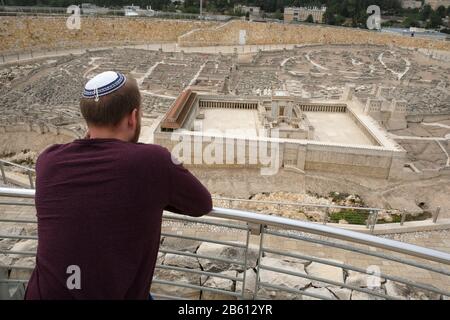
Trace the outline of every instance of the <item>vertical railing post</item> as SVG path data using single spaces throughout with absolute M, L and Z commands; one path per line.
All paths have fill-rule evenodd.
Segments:
M 29 169 L 27 172 L 30 184 L 30 188 L 33 189 L 34 189 L 34 184 L 33 180 L 32 173 Z
M 326 225 L 328 221 L 329 215 L 329 207 L 326 207 L 323 221 L 323 224 Z
M 366 221 L 366 227 L 368 230 L 371 222 L 372 211 L 369 211 L 369 214 Z
M 9 285 L 6 281 L 8 278 L 8 270 L 5 268 L 0 267 L 0 300 L 9 300 L 10 298 L 9 289 Z
M 370 217 L 371 216 L 370 232 L 372 233 L 374 230 L 377 220 L 378 211 L 376 210 L 372 211 L 371 211 Z
M 0 160 L 0 170 L 2 177 L 3 183 L 6 184 L 7 184 L 7 181 L 4 169 L 3 163 Z
M 404 226 L 403 225 L 406 219 L 406 211 L 404 210 L 402 210 L 401 219 L 400 226 Z
M 439 206 L 438 206 L 435 211 L 433 215 L 433 223 L 436 223 L 440 212 L 441 207 Z
M 262 256 L 263 250 L 264 232 L 266 227 L 265 225 L 261 225 L 260 228 L 260 239 L 259 246 L 258 251 L 259 249 L 257 264 L 257 269 L 255 281 L 255 285 L 253 295 L 253 300 L 255 300 L 256 299 L 258 295 L 259 283 L 260 271 L 260 267 Z
M 244 299 L 245 299 L 245 292 L 246 276 L 248 260 L 248 253 L 250 242 L 250 233 L 253 233 L 253 229 L 254 230 L 250 224 L 247 224 L 247 228 L 246 245 L 244 262 L 244 266 L 242 283 L 242 287 L 241 298 Z

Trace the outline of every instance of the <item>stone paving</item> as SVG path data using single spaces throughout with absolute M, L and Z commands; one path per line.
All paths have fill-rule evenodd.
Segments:
M 350 117 L 345 113 L 309 112 L 304 112 L 315 129 L 314 134 L 314 138 L 317 140 L 327 142 L 332 142 L 348 144 L 369 145 L 375 145 L 364 133 Z

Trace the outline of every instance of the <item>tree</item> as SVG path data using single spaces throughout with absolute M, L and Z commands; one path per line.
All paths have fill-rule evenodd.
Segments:
M 281 9 L 277 9 L 274 15 L 274 18 L 279 20 L 283 20 L 284 19 L 284 15 L 283 14 L 280 10 Z
M 336 20 L 336 25 L 342 25 L 344 24 L 346 20 L 345 17 L 342 16 L 338 14 L 338 16 L 337 14 L 335 18 Z
M 325 23 L 331 25 L 335 25 L 336 23 L 336 19 L 334 13 L 329 10 L 329 8 L 328 7 L 324 14 L 324 19 Z
M 433 12 L 430 16 L 430 20 L 427 24 L 427 28 L 435 28 L 439 27 L 442 23 L 442 20 L 440 16 L 437 12 Z
M 421 13 L 421 19 L 424 21 L 426 21 L 430 16 L 433 11 L 430 5 L 425 5 L 422 10 Z
M 305 21 L 309 23 L 314 23 L 314 19 L 312 15 L 310 14 L 309 14 Z
M 418 21 L 411 17 L 407 17 L 403 22 L 402 25 L 407 28 L 412 27 L 419 27 L 419 25 Z
M 245 14 L 242 10 L 241 8 L 237 8 L 232 11 L 233 15 L 240 16 L 244 16 Z
M 443 5 L 439 6 L 436 10 L 436 11 L 439 15 L 441 18 L 445 18 L 446 14 L 446 8 Z

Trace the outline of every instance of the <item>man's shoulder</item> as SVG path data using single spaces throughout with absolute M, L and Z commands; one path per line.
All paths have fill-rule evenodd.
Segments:
M 136 147 L 142 150 L 154 152 L 160 152 L 165 153 L 169 152 L 167 148 L 157 144 L 145 143 L 144 143 L 139 142 L 134 144 Z
M 171 154 L 168 149 L 160 145 L 154 144 L 135 143 L 137 144 L 134 144 L 134 148 L 139 158 L 140 156 L 144 157 L 148 159 L 150 158 L 151 159 L 160 160 L 164 161 L 171 157 Z
M 119 156 L 123 160 L 130 161 L 135 163 L 135 161 L 148 164 L 150 162 L 156 163 L 157 162 L 163 163 L 171 159 L 171 154 L 167 148 L 156 144 L 133 143 L 119 142 L 114 142 L 107 147 L 110 151 Z M 48 147 L 42 152 L 40 154 L 37 160 L 37 164 L 51 162 L 57 158 L 62 157 L 64 158 L 75 153 L 82 155 L 89 156 L 85 152 L 84 148 L 79 148 L 84 144 L 76 140 L 69 143 L 63 144 L 55 144 Z
M 39 158 L 44 158 L 55 153 L 64 148 L 65 148 L 73 143 L 74 142 L 68 142 L 70 143 L 60 144 L 54 144 L 47 147 L 39 154 L 38 159 L 39 161 Z
M 157 144 L 156 144 L 136 143 L 135 145 L 136 149 L 144 153 L 158 153 L 166 155 L 170 153 L 167 148 Z

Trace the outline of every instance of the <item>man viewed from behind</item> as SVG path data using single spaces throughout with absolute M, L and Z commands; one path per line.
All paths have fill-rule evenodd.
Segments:
M 86 84 L 80 104 L 81 112 L 88 125 L 89 136 L 66 144 L 50 146 L 39 156 L 36 166 L 36 206 L 38 222 L 38 243 L 36 265 L 26 291 L 25 299 L 148 299 L 160 241 L 162 211 L 166 209 L 179 213 L 194 216 L 200 216 L 212 211 L 211 195 L 203 185 L 187 170 L 181 165 L 174 164 L 168 150 L 160 146 L 137 143 L 139 137 L 142 111 L 140 94 L 136 81 L 119 73 L 109 71 L 97 75 Z

